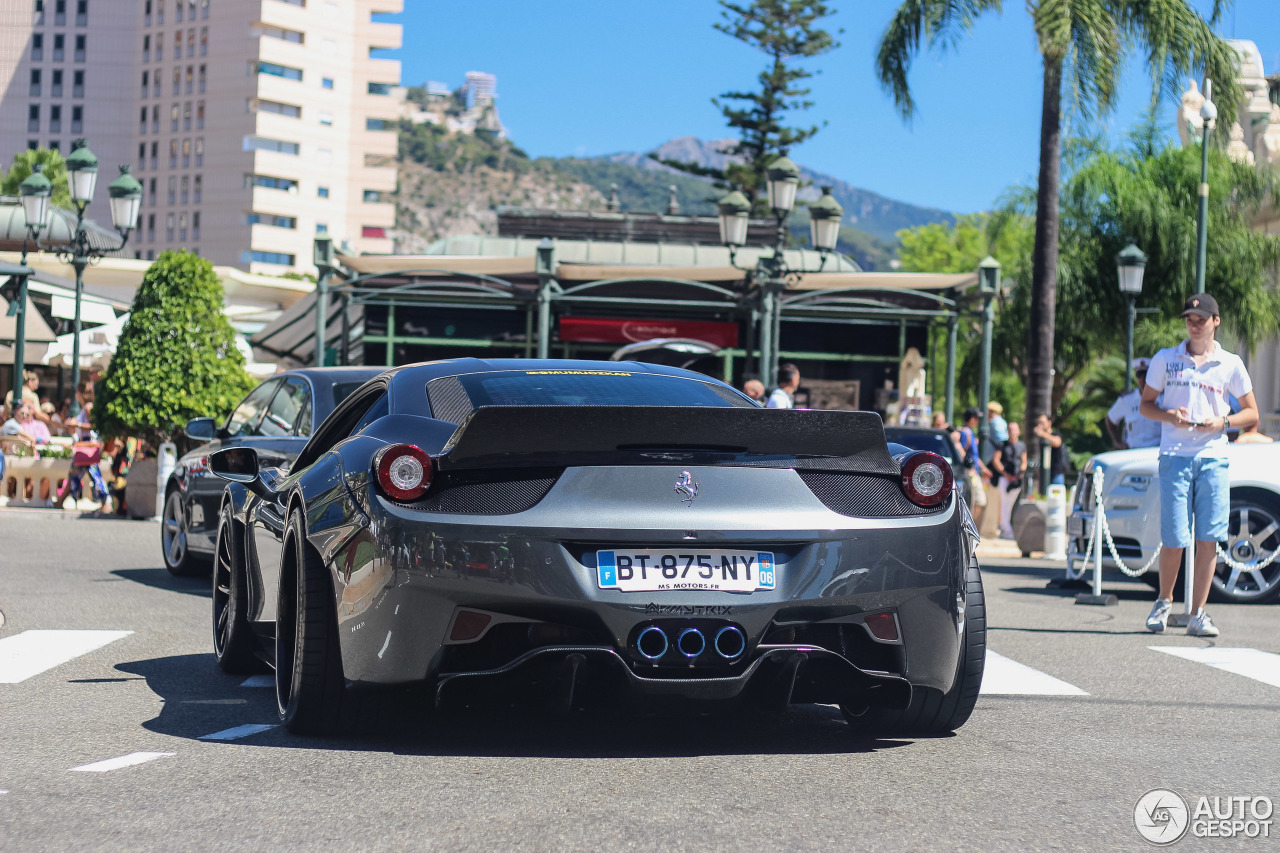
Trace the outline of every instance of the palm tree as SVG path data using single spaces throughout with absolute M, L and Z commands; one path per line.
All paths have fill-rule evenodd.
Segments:
M 1112 109 L 1126 55 L 1140 50 L 1145 56 L 1152 79 L 1152 102 L 1156 101 L 1162 89 L 1175 95 L 1183 79 L 1194 70 L 1202 70 L 1214 83 L 1221 128 L 1231 128 L 1240 97 L 1234 50 L 1211 29 L 1231 0 L 1216 0 L 1207 20 L 1194 9 L 1190 0 L 1026 0 L 1026 11 L 1031 15 L 1043 63 L 1042 109 L 1027 359 L 1027 419 L 1051 412 L 1056 292 L 1058 273 L 1060 134 L 1064 86 L 1070 109 L 1087 121 Z M 908 121 L 916 108 L 906 79 L 912 60 L 924 41 L 929 48 L 942 49 L 956 44 L 985 12 L 1002 12 L 1002 0 L 903 0 L 881 37 L 876 62 L 877 77 Z

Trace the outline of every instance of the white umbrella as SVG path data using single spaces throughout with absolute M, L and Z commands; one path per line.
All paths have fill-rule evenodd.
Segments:
M 121 332 L 130 315 L 126 313 L 118 317 L 113 322 L 88 329 L 83 329 L 80 333 L 80 370 L 106 367 L 115 353 Z M 41 363 L 51 366 L 71 367 L 74 349 L 74 334 L 67 334 L 58 337 L 50 346 Z

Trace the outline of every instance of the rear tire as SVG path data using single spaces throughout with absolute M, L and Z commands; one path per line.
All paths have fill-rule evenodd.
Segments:
M 285 547 L 281 567 L 276 630 L 276 675 L 277 710 L 281 723 L 293 734 L 326 735 L 340 732 L 345 690 L 332 585 L 322 559 L 306 539 L 301 510 L 294 510 L 286 526 Z
M 229 505 L 221 511 L 216 543 L 212 590 L 213 630 L 215 655 L 221 669 L 230 674 L 250 674 L 262 670 L 262 664 L 255 655 L 255 641 L 252 628 L 247 620 L 248 605 L 244 572 L 243 534 L 235 524 Z
M 905 711 L 890 711 L 873 708 L 857 716 L 842 707 L 846 719 L 856 730 L 879 734 L 936 736 L 950 733 L 962 726 L 970 717 L 978 697 L 985 664 L 986 628 L 985 599 L 979 566 L 973 558 L 966 573 L 966 605 L 964 630 L 958 660 L 956 677 L 950 689 L 945 692 L 933 688 L 921 687 L 914 688 L 910 705 Z

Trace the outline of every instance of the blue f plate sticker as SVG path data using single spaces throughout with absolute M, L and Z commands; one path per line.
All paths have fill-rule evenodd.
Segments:
M 598 583 L 600 588 L 614 588 L 618 587 L 616 563 L 616 555 L 614 551 L 598 551 L 597 555 L 598 569 Z

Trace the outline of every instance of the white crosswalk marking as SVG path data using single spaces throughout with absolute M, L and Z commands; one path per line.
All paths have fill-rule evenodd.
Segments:
M 0 683 L 18 683 L 73 659 L 102 647 L 134 632 L 114 630 L 29 630 L 0 640 Z
M 1280 687 L 1280 655 L 1251 648 L 1235 648 L 1213 647 L 1207 648 L 1156 646 L 1149 646 L 1150 649 L 1207 665 L 1228 672 L 1246 677 L 1276 687 Z
M 984 695 L 1064 695 L 1087 696 L 1087 692 L 1073 685 L 1047 674 L 988 650 L 980 692 Z
M 175 755 L 171 752 L 135 752 L 130 754 L 123 756 L 73 768 L 71 772 L 106 772 L 151 761 L 160 758 Z
M 200 740 L 232 740 L 245 737 L 275 728 L 276 724 L 246 724 L 199 737 Z

